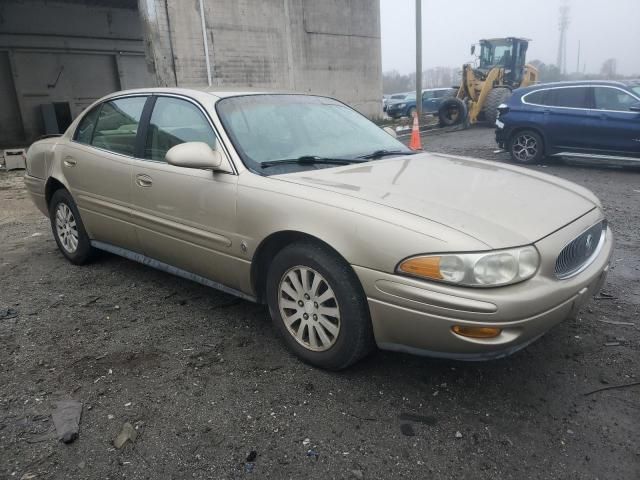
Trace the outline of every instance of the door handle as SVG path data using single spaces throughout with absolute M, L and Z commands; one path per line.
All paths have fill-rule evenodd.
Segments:
M 136 184 L 140 187 L 151 187 L 153 183 L 152 179 L 150 176 L 143 174 L 139 174 L 137 175 L 136 176 Z
M 64 165 L 68 167 L 72 167 L 76 166 L 77 163 L 75 159 L 71 157 L 65 157 L 63 161 Z

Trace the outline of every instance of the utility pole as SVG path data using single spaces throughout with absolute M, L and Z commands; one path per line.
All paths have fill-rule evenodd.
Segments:
M 566 75 L 566 33 L 570 20 L 569 15 L 570 9 L 565 0 L 559 8 L 559 27 L 560 35 L 558 47 L 557 66 L 562 75 Z
M 418 118 L 419 122 L 422 115 L 422 15 L 421 8 L 422 0 L 416 0 L 415 4 L 416 12 L 416 114 Z

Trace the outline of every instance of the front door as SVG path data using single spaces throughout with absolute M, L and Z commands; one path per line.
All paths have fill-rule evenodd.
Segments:
M 139 246 L 134 228 L 131 222 L 131 180 L 138 127 L 147 96 L 136 96 L 117 99 L 96 106 L 83 117 L 76 130 L 73 141 L 66 144 L 60 153 L 63 173 L 68 182 L 71 193 L 77 205 L 86 229 L 92 239 L 139 252 Z
M 640 113 L 629 110 L 632 105 L 636 105 L 640 100 L 620 88 L 605 86 L 595 86 L 594 91 L 594 106 L 592 123 L 585 135 L 589 140 L 593 149 L 602 154 L 640 157 Z
M 133 167 L 132 187 L 134 208 L 132 213 L 143 252 L 146 256 L 164 263 L 218 282 L 231 287 L 237 287 L 238 265 L 238 247 L 234 233 L 236 229 L 236 205 L 237 175 L 207 170 L 178 167 L 166 163 L 165 154 L 172 147 L 178 144 L 191 141 L 205 142 L 213 148 L 219 147 L 217 139 L 209 121 L 199 106 L 184 98 L 157 96 L 151 114 L 142 157 Z

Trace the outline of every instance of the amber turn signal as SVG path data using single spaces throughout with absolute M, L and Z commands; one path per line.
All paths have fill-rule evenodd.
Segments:
M 417 257 L 406 260 L 399 265 L 399 270 L 407 274 L 440 280 L 444 279 L 440 271 L 440 263 L 441 257 L 437 256 L 433 256 L 431 257 Z
M 464 326 L 459 326 L 457 325 L 452 327 L 452 331 L 457 334 L 465 337 L 476 338 L 494 338 L 500 335 L 502 329 L 495 327 L 486 327 Z

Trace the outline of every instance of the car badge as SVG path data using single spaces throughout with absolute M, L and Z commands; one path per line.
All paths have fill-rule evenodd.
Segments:
M 585 246 L 587 250 L 587 251 L 591 251 L 593 246 L 593 236 L 592 234 L 588 234 L 588 235 L 585 242 Z

